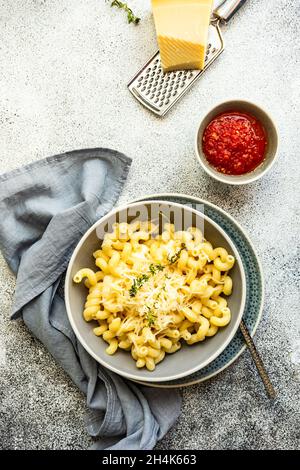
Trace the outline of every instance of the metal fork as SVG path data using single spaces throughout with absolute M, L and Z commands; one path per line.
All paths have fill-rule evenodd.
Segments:
M 268 397 L 275 400 L 276 393 L 272 384 L 269 377 L 262 360 L 258 352 L 251 336 L 243 320 L 242 320 L 240 324 L 240 330 L 242 334 L 256 366 L 265 387 Z

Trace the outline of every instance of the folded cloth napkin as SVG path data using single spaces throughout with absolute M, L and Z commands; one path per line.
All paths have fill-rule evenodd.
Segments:
M 67 317 L 63 293 L 64 273 L 73 250 L 81 237 L 92 224 L 110 210 L 116 202 L 127 176 L 131 160 L 124 155 L 110 149 L 90 149 L 70 152 L 45 159 L 0 176 L 0 247 L 8 264 L 17 277 L 12 318 L 22 317 L 29 330 L 44 344 L 56 360 L 65 370 L 82 392 L 86 393 L 88 409 L 87 428 L 90 435 L 100 437 L 91 448 L 98 449 L 152 449 L 173 424 L 180 412 L 181 399 L 177 391 L 141 387 L 114 374 L 97 363 L 83 348 L 73 333 Z

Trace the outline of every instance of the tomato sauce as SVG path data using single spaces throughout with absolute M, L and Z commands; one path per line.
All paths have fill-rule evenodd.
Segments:
M 267 143 L 267 138 L 265 130 L 259 120 L 250 114 L 233 111 L 229 111 L 216 116 L 208 125 L 203 134 L 202 148 L 208 162 L 216 168 L 220 172 L 225 174 L 238 175 L 250 172 L 256 168 L 264 159 Z

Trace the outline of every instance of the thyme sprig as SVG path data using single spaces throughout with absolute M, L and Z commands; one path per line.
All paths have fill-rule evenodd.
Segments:
M 143 284 L 149 280 L 150 276 L 151 275 L 145 274 L 133 279 L 133 283 L 129 291 L 129 293 L 130 297 L 134 297 L 137 293 L 137 291 L 141 288 Z M 154 265 L 155 264 L 150 264 L 149 269 L 149 274 L 154 275 L 158 272 L 163 270 L 164 268 L 165 267 L 160 264 Z
M 144 274 L 134 279 L 133 283 L 129 291 L 129 293 L 130 297 L 134 297 L 137 293 L 137 291 L 141 288 L 143 284 L 149 280 L 149 275 Z
M 164 270 L 164 266 L 160 264 L 154 265 L 155 264 L 150 264 L 149 269 L 150 273 L 153 275 L 160 271 L 163 271 Z
M 148 323 L 148 325 L 149 327 L 153 325 L 154 324 L 157 317 L 154 313 L 149 306 L 146 306 L 148 310 L 147 314 L 146 315 L 146 319 Z
M 181 248 L 178 249 L 175 254 L 170 257 L 168 257 L 168 260 L 170 264 L 174 264 L 179 258 L 181 253 L 186 247 L 186 246 L 183 242 L 181 245 Z
M 144 283 L 148 281 L 150 277 L 150 275 L 154 275 L 158 272 L 162 271 L 168 266 L 164 266 L 160 264 L 150 264 L 149 269 L 149 274 L 143 274 L 140 276 L 134 279 L 131 288 L 129 289 L 129 293 L 130 297 L 135 297 L 135 294 L 136 296 L 138 290 L 142 287 Z M 183 243 L 182 243 L 180 248 L 177 250 L 175 254 L 170 257 L 168 257 L 169 265 L 174 264 L 179 258 L 181 253 L 186 247 L 187 246 Z M 166 273 L 164 278 L 169 279 L 169 277 Z
M 113 0 L 111 3 L 111 7 L 116 7 L 120 9 L 122 9 L 126 12 L 127 16 L 128 23 L 132 23 L 136 25 L 140 22 L 140 18 L 136 16 L 126 2 L 122 2 L 118 0 Z

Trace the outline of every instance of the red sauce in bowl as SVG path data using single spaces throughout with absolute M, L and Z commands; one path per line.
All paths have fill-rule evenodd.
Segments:
M 252 171 L 264 160 L 267 143 L 267 138 L 265 130 L 260 121 L 250 114 L 233 111 L 229 111 L 216 116 L 207 126 L 203 133 L 202 148 L 208 162 L 216 168 L 221 173 L 233 175 L 241 175 Z

